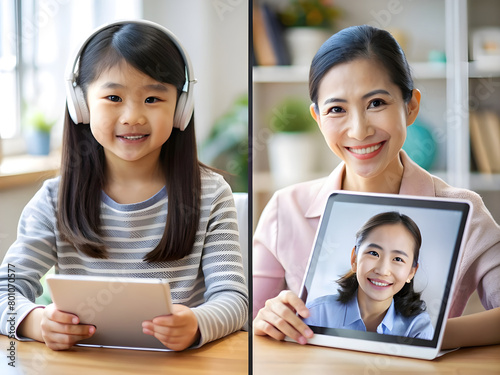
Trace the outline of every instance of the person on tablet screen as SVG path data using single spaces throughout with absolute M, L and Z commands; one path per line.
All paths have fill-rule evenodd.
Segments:
M 39 279 L 53 266 L 59 274 L 147 278 L 165 278 L 170 283 L 173 306 L 173 315 L 152 317 L 141 324 L 144 334 L 154 336 L 168 348 L 175 350 L 197 347 L 240 329 L 248 318 L 248 296 L 239 244 L 236 210 L 231 189 L 221 176 L 199 162 L 197 156 L 193 110 L 193 86 L 196 80 L 187 53 L 174 35 L 162 26 L 146 21 L 121 21 L 104 26 L 88 38 L 74 59 L 70 59 L 67 71 L 67 96 L 60 177 L 46 181 L 22 213 L 16 242 L 11 246 L 3 262 L 0 277 L 0 332 L 20 339 L 29 338 L 44 342 L 53 350 L 66 349 L 95 333 L 96 327 L 79 323 L 79 317 L 56 309 L 52 303 L 43 307 L 33 302 L 43 292 Z M 15 289 L 15 324 L 12 329 L 6 313 L 11 289 Z M 15 280 L 7 278 L 8 270 L 15 270 Z
M 480 195 L 472 191 L 452 186 L 418 166 L 402 149 L 407 136 L 407 127 L 414 123 L 420 110 L 421 93 L 414 84 L 410 67 L 403 50 L 388 31 L 367 25 L 347 27 L 331 36 L 319 49 L 312 61 L 309 73 L 310 112 L 330 149 L 342 162 L 325 178 L 300 183 L 277 191 L 264 209 L 254 233 L 252 258 L 253 262 L 253 329 L 255 335 L 267 335 L 282 341 L 286 336 L 304 345 L 314 333 L 301 318 L 309 317 L 309 310 L 298 296 L 320 220 L 330 194 L 338 190 L 466 199 L 472 203 L 470 226 L 465 238 L 463 255 L 458 266 L 456 287 L 450 302 L 450 311 L 444 335 L 442 348 L 482 345 L 500 344 L 500 228 L 489 212 Z M 476 291 L 486 311 L 461 316 L 470 297 Z
M 420 294 L 414 291 L 414 277 L 419 266 L 418 259 L 422 240 L 420 230 L 414 221 L 406 215 L 395 212 L 386 212 L 371 217 L 356 234 L 356 242 L 351 254 L 351 271 L 338 280 L 339 288 L 338 295 L 325 295 L 305 304 L 311 315 L 303 321 L 308 325 L 324 327 L 350 329 L 431 340 L 434 334 L 434 329 L 431 323 L 429 314 L 425 310 L 425 302 L 420 299 Z

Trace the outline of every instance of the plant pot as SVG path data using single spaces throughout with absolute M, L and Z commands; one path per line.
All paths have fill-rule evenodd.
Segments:
M 310 66 L 313 58 L 321 46 L 332 34 L 330 31 L 321 28 L 305 27 L 290 27 L 285 30 L 284 35 L 290 57 L 291 63 L 293 65 L 306 66 Z
M 28 133 L 26 137 L 27 147 L 28 154 L 33 155 L 48 155 L 50 152 L 50 133 L 34 130 Z
M 268 144 L 268 151 L 270 168 L 275 187 L 277 189 L 310 179 L 312 173 L 316 171 L 317 167 L 317 136 L 313 133 L 307 133 L 298 132 L 294 133 L 277 133 L 270 137 Z

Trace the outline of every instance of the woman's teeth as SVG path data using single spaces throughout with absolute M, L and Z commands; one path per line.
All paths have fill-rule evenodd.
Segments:
M 378 144 L 370 147 L 364 148 L 350 148 L 350 151 L 354 153 L 362 155 L 363 154 L 371 153 L 377 150 L 381 147 L 382 144 L 380 143 Z

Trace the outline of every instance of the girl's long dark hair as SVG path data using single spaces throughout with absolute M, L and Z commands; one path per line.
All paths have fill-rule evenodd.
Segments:
M 386 212 L 374 216 L 368 220 L 356 234 L 356 253 L 363 242 L 372 230 L 381 225 L 394 224 L 403 224 L 415 240 L 414 255 L 412 267 L 416 267 L 418 263 L 419 254 L 422 241 L 420 230 L 414 221 L 406 215 L 395 212 Z M 395 310 L 405 317 L 409 317 L 417 315 L 426 310 L 425 302 L 420 297 L 422 295 L 414 290 L 414 278 L 408 283 L 406 283 L 400 291 L 394 295 Z M 354 296 L 359 286 L 355 271 L 349 271 L 347 274 L 340 278 L 337 282 L 340 287 L 338 290 L 339 296 L 337 300 L 345 304 L 350 301 Z
M 79 251 L 93 258 L 107 258 L 107 249 L 101 238 L 101 195 L 106 182 L 105 158 L 103 148 L 94 138 L 90 130 L 90 125 L 74 124 L 66 110 L 63 138 L 61 178 L 58 196 L 57 211 L 58 230 L 63 238 L 74 246 Z M 192 251 L 200 216 L 201 190 L 201 168 L 205 167 L 198 161 L 195 135 L 194 114 L 184 132 L 174 127 L 169 138 L 161 148 L 160 161 L 163 169 L 168 197 L 168 212 L 164 233 L 157 247 L 145 256 L 144 260 L 149 262 L 168 261 L 180 259 Z M 88 87 L 103 71 L 124 61 L 157 81 L 174 85 L 177 89 L 179 97 L 185 82 L 185 67 L 184 62 L 175 44 L 162 32 L 152 27 L 140 24 L 124 24 L 108 28 L 93 37 L 81 54 L 77 83 L 83 90 L 86 96 Z

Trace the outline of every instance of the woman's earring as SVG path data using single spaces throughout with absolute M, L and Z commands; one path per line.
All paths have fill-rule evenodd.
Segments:
M 411 279 L 407 279 L 407 281 L 405 282 L 410 283 L 411 281 Z

